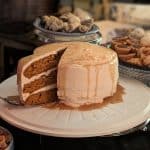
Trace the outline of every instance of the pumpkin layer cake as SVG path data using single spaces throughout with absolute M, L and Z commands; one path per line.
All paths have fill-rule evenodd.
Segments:
M 67 42 L 65 43 L 61 43 L 49 44 L 38 48 L 34 50 L 34 54 L 24 58 L 19 61 L 18 70 L 18 85 L 20 98 L 22 103 L 31 105 L 34 104 L 40 104 L 52 101 L 60 100 L 60 103 L 73 107 L 79 107 L 85 105 L 96 103 L 102 103 L 104 98 L 111 96 L 116 92 L 118 77 L 118 61 L 117 56 L 115 52 L 107 48 L 92 44 L 83 42 Z

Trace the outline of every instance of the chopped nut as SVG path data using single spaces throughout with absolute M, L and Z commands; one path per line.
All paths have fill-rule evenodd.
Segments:
M 140 28 L 136 28 L 128 35 L 136 39 L 139 39 L 143 37 L 144 35 L 144 29 Z
M 54 16 L 45 16 L 44 15 L 43 20 L 45 23 L 45 28 L 53 31 L 57 31 L 62 29 L 64 25 L 63 26 L 63 21 Z
M 79 8 L 76 8 L 74 11 L 74 15 L 75 15 L 80 18 L 81 22 L 84 22 L 86 20 L 92 19 L 92 18 L 88 12 L 83 10 Z
M 83 21 L 79 27 L 79 31 L 82 32 L 88 32 L 90 29 L 91 31 L 91 29 L 93 25 L 93 19 L 88 19 L 90 20 L 85 20 L 84 23 Z
M 143 64 L 146 66 L 150 67 L 150 55 L 146 56 L 141 60 L 143 60 Z
M 128 62 L 135 65 L 142 66 L 142 62 L 140 58 L 132 58 L 126 61 Z
M 124 61 L 128 60 L 136 56 L 136 54 L 135 53 L 131 53 L 131 54 L 124 55 L 120 54 L 119 57 L 121 59 Z
M 78 8 L 74 10 L 75 11 L 71 13 L 71 7 L 63 7 L 59 9 L 58 16 L 45 16 L 41 17 L 41 26 L 48 30 L 54 31 L 67 32 L 83 32 L 81 33 L 87 32 L 92 29 L 93 24 L 93 20 L 91 16 L 87 12 L 83 10 Z
M 60 20 L 61 19 L 65 22 L 63 28 L 64 26 L 65 31 L 68 32 L 73 32 L 75 30 L 81 25 L 80 20 L 79 18 L 71 13 L 65 13 L 67 14 L 62 14 L 64 15 L 60 16 Z

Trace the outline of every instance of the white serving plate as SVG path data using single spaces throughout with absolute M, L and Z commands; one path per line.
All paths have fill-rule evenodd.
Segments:
M 85 137 L 100 136 L 109 135 L 114 133 L 118 133 L 135 127 L 150 118 L 150 88 L 138 81 L 131 79 L 121 77 L 119 82 L 125 89 L 126 94 L 123 97 L 123 102 L 114 104 L 109 104 L 101 109 L 97 109 L 86 111 L 74 110 L 70 110 L 50 109 L 44 108 L 39 106 L 33 107 L 13 106 L 4 102 L 5 101 L 0 101 L 0 115 L 4 120 L 17 127 L 34 133 L 51 136 L 66 137 Z M 0 95 L 4 97 L 16 95 L 18 94 L 17 89 L 16 80 L 16 76 L 12 76 L 0 84 Z

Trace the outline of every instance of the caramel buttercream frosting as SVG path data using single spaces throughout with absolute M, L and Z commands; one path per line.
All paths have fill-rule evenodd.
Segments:
M 79 107 L 83 105 L 87 105 L 95 103 L 102 103 L 104 98 L 111 96 L 116 92 L 118 77 L 118 61 L 116 53 L 110 49 L 96 45 L 87 43 L 78 42 L 75 44 L 73 44 L 68 47 L 65 51 L 65 52 L 62 56 L 58 66 L 57 81 L 57 94 L 60 101 L 61 102 L 72 107 Z

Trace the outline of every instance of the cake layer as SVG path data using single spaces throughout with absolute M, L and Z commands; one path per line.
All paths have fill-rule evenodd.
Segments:
M 53 60 L 52 62 L 51 57 L 52 56 L 49 56 L 44 58 L 34 62 L 24 70 L 24 73 L 23 73 L 25 77 L 30 78 L 35 75 L 39 74 L 48 70 L 52 68 L 57 66 L 58 62 L 58 60 Z
M 31 93 L 45 86 L 56 83 L 57 81 L 57 70 L 53 70 L 55 71 L 49 72 L 51 73 L 47 75 L 49 76 L 44 75 L 40 76 L 41 77 L 33 81 L 26 84 L 24 84 L 23 91 L 25 93 Z
M 35 62 L 34 59 L 32 59 L 32 63 L 30 63 L 30 65 L 25 68 L 23 73 L 25 77 L 30 78 L 35 75 L 39 74 L 50 69 L 54 67 L 57 67 L 58 62 L 65 49 L 64 48 L 59 50 L 57 50 L 54 54 L 54 52 L 49 54 L 48 51 L 46 54 L 42 55 L 43 54 L 38 51 L 34 54 L 38 56 L 36 57 L 35 58 Z
M 21 98 L 23 99 L 21 100 L 25 102 L 28 97 L 33 94 L 35 94 L 39 92 L 50 90 L 57 88 L 56 84 L 52 84 L 45 86 L 31 93 L 22 93 Z
M 39 92 L 31 95 L 26 99 L 25 104 L 30 105 L 44 104 L 45 103 L 55 101 L 57 100 L 57 89 L 49 89 L 51 90 L 43 91 Z
M 53 78 L 54 75 L 56 71 L 57 73 L 57 68 L 53 68 L 49 70 L 48 70 L 45 72 L 43 72 L 30 78 L 30 79 L 27 78 L 23 75 L 22 74 L 23 85 L 27 84 L 34 81 L 35 80 L 39 79 L 41 76 L 48 76 L 50 73 Z

